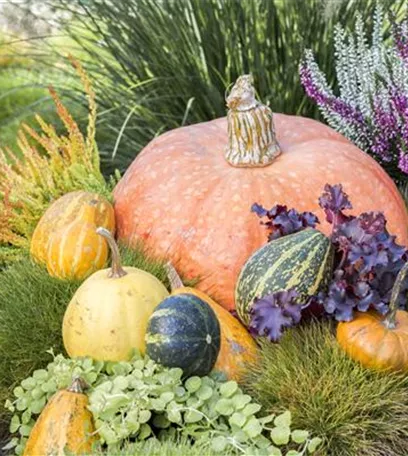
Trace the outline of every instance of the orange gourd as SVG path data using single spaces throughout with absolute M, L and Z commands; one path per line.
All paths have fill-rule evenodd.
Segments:
M 399 243 L 408 244 L 408 212 L 394 183 L 378 163 L 337 132 L 317 121 L 297 116 L 274 114 L 256 100 L 250 77 L 240 77 L 226 101 L 230 109 L 227 117 L 170 131 L 156 138 L 142 150 L 116 187 L 114 193 L 114 204 L 119 238 L 132 245 L 142 240 L 148 250 L 159 256 L 167 256 L 186 279 L 200 277 L 199 289 L 212 295 L 216 301 L 228 309 L 234 309 L 234 288 L 240 270 L 247 259 L 266 242 L 266 235 L 257 218 L 250 210 L 253 203 L 257 202 L 268 208 L 276 204 L 283 204 L 301 211 L 312 211 L 318 215 L 321 222 L 318 228 L 327 234 L 331 229 L 317 201 L 325 185 L 341 183 L 353 202 L 353 210 L 356 214 L 372 210 L 383 211 L 387 217 L 389 230 L 397 235 Z
M 68 453 L 74 455 L 87 454 L 91 454 L 93 443 L 97 440 L 91 412 L 87 409 L 88 403 L 88 399 L 84 392 L 85 383 L 80 378 L 76 378 L 69 389 L 58 391 L 50 400 L 44 409 L 35 424 L 31 432 L 24 451 L 23 456 L 38 456 L 43 455 L 62 456 Z
M 86 192 L 79 191 L 66 194 L 51 205 L 40 220 L 33 234 L 31 242 L 31 255 L 37 262 L 45 264 L 50 275 L 60 278 L 73 278 L 82 279 L 89 275 L 93 272 L 102 268 L 106 262 L 108 254 L 108 248 L 105 240 L 96 234 L 96 226 L 102 226 L 114 231 L 115 225 L 113 208 L 109 202 L 100 195 Z
M 339 323 L 337 330 L 337 340 L 339 344 L 351 358 L 360 362 L 363 366 L 377 370 L 408 371 L 408 312 L 398 309 L 398 298 L 408 275 L 408 262 L 399 273 L 393 288 L 388 315 L 383 316 L 373 311 L 367 312 L 358 312 L 352 321 Z
M 192 287 L 188 287 L 184 286 L 175 268 L 168 262 L 167 269 L 172 291 L 171 295 L 184 294 L 191 294 L 198 297 L 209 305 L 214 311 L 219 321 L 221 332 L 221 345 L 217 360 L 213 369 L 223 372 L 229 380 L 233 380 L 240 381 L 245 373 L 246 368 L 258 361 L 258 351 L 256 343 L 244 326 L 225 309 L 204 293 Z

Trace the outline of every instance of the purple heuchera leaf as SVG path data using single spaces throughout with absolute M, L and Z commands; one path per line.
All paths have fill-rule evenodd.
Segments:
M 265 209 L 260 205 L 256 203 L 252 205 L 251 211 L 256 213 L 260 217 L 266 217 L 270 220 L 266 222 L 261 222 L 261 224 L 265 225 L 270 232 L 268 236 L 268 241 L 270 241 L 286 235 L 298 232 L 308 227 L 314 228 L 319 221 L 317 217 L 310 212 L 306 212 L 300 213 L 294 209 L 288 210 L 286 205 L 275 205 L 272 209 L 268 210 Z
M 346 321 L 353 319 L 353 310 L 366 311 L 371 307 L 382 313 L 387 311 L 392 287 L 395 281 L 397 273 L 407 259 L 407 249 L 395 243 L 395 236 L 391 236 L 386 229 L 386 220 L 383 214 L 379 212 L 362 213 L 359 217 L 350 216 L 342 218 L 337 217 L 344 208 L 352 207 L 340 186 L 326 186 L 324 195 L 320 200 L 321 206 L 329 212 L 328 220 L 334 223 L 338 223 L 331 237 L 337 252 L 341 254 L 341 259 L 336 269 L 326 297 L 323 302 L 326 312 L 333 314 L 337 320 Z
M 295 300 L 298 296 L 298 293 L 292 289 L 288 291 L 279 291 L 264 297 L 255 299 L 251 311 L 250 332 L 254 335 L 265 336 L 270 340 L 274 342 L 278 341 L 282 335 L 285 328 L 295 325 L 300 322 L 302 306 L 296 303 Z
M 324 211 L 326 215 L 326 220 L 333 225 L 335 229 L 338 224 L 344 223 L 351 218 L 345 215 L 342 211 L 346 209 L 352 209 L 352 206 L 348 198 L 348 195 L 343 191 L 341 183 L 333 186 L 326 184 L 324 188 L 324 192 L 319 199 L 319 205 Z

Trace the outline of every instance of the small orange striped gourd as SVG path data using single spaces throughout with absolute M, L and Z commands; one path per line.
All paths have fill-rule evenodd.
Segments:
M 103 267 L 106 262 L 108 254 L 108 248 L 105 240 L 96 234 L 96 226 L 102 226 L 113 232 L 115 228 L 114 212 L 112 206 L 105 198 L 98 194 L 82 191 L 68 193 L 54 202 L 47 210 L 39 222 L 32 236 L 30 252 L 35 261 L 45 264 L 50 275 L 63 279 L 82 279 Z
M 84 391 L 85 383 L 82 379 L 78 378 L 73 381 L 70 388 L 58 391 L 50 400 L 44 409 L 35 424 L 31 432 L 24 451 L 23 456 L 38 456 L 43 455 L 62 456 L 66 454 L 77 455 L 84 454 L 90 454 L 94 443 L 97 439 L 91 412 L 87 409 L 88 403 L 88 399 Z

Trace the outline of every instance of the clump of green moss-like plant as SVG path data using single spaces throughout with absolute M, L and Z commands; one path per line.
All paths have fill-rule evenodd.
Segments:
M 245 382 L 248 392 L 269 410 L 290 409 L 294 427 L 305 428 L 324 439 L 320 455 L 341 456 L 398 456 L 408 453 L 408 376 L 396 373 L 388 374 L 369 371 L 349 358 L 339 347 L 335 338 L 333 325 L 327 321 L 311 323 L 287 332 L 279 344 L 262 343 L 262 360 L 258 366 L 252 366 Z

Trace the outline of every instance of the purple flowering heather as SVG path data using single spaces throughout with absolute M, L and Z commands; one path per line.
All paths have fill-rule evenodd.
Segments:
M 382 8 L 378 5 L 375 13 L 371 47 L 368 45 L 361 16 L 357 16 L 356 33 L 354 38 L 339 25 L 335 28 L 336 72 L 340 92 L 336 96 L 328 84 L 325 76 L 316 63 L 311 51 L 307 50 L 300 65 L 300 79 L 307 95 L 318 104 L 323 115 L 330 125 L 379 161 L 399 183 L 407 179 L 408 171 L 408 19 L 398 24 L 392 19 L 393 44 L 387 45 L 383 37 L 384 16 Z

